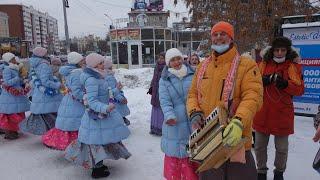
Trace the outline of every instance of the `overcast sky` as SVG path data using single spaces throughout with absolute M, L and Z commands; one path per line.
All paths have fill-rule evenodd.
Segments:
M 112 19 L 122 18 L 126 18 L 129 16 L 127 14 L 130 10 L 132 4 L 132 0 L 69 0 L 69 5 L 71 7 L 67 9 L 67 13 L 69 30 L 70 37 L 79 36 L 83 36 L 89 34 L 94 34 L 98 36 L 104 37 L 106 33 L 111 22 L 104 14 L 108 14 Z M 47 12 L 58 20 L 59 32 L 60 38 L 64 38 L 64 24 L 63 17 L 62 0 L 0 0 L 0 4 L 18 4 L 31 5 L 35 8 L 43 12 Z M 164 10 L 170 10 L 173 12 L 181 12 L 181 15 L 178 19 L 172 12 L 169 21 L 169 27 L 171 22 L 180 20 L 184 16 L 188 16 L 186 6 L 181 0 L 176 7 L 175 5 L 174 7 L 173 0 L 164 0 Z

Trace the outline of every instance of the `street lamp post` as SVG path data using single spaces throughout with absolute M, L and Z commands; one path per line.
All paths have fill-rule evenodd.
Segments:
M 68 29 L 67 16 L 66 12 L 66 8 L 69 8 L 68 0 L 62 0 L 63 4 L 64 20 L 65 29 L 66 45 L 67 53 L 71 52 L 70 51 L 70 42 Z

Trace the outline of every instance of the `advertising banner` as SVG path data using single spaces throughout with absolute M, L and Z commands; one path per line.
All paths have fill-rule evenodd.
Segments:
M 110 34 L 111 40 L 115 41 L 117 38 L 116 34 L 117 36 L 117 30 L 113 30 L 109 32 L 111 33 Z
M 128 36 L 127 35 L 127 30 L 117 30 L 117 37 L 118 41 L 125 40 L 127 40 Z
M 128 39 L 131 40 L 139 40 L 140 38 L 140 29 L 128 29 Z
M 303 72 L 305 87 L 305 92 L 302 96 L 298 97 L 294 97 L 295 113 L 299 113 L 309 115 L 315 115 L 318 111 L 318 107 L 320 103 L 320 27 L 308 27 L 306 23 L 306 27 L 298 26 L 300 27 L 295 27 L 288 29 L 283 29 L 283 35 L 291 39 L 294 46 L 299 52 L 301 57 L 301 63 L 303 66 Z

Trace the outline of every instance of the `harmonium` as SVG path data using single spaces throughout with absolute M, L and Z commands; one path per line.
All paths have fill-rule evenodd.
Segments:
M 228 123 L 228 117 L 226 109 L 224 107 L 218 106 L 213 110 L 205 120 L 205 121 L 201 128 L 196 130 L 190 135 L 189 139 L 189 143 L 187 146 L 187 150 L 189 157 L 191 161 L 196 162 L 200 164 L 199 169 L 198 167 L 197 172 L 202 172 L 213 168 L 217 169 L 225 162 L 234 154 L 241 149 L 246 141 L 245 137 L 235 146 L 231 147 L 226 145 L 223 145 L 222 141 L 223 137 L 223 131 Z

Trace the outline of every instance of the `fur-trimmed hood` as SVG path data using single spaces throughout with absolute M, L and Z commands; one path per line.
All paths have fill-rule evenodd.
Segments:
M 291 47 L 287 53 L 286 58 L 286 60 L 289 60 L 296 63 L 300 63 L 301 61 L 301 59 L 298 49 L 294 48 L 296 47 L 291 46 Z M 263 61 L 268 61 L 273 59 L 273 48 L 271 46 L 267 46 L 267 47 L 262 50 L 261 49 L 260 55 L 263 59 Z

